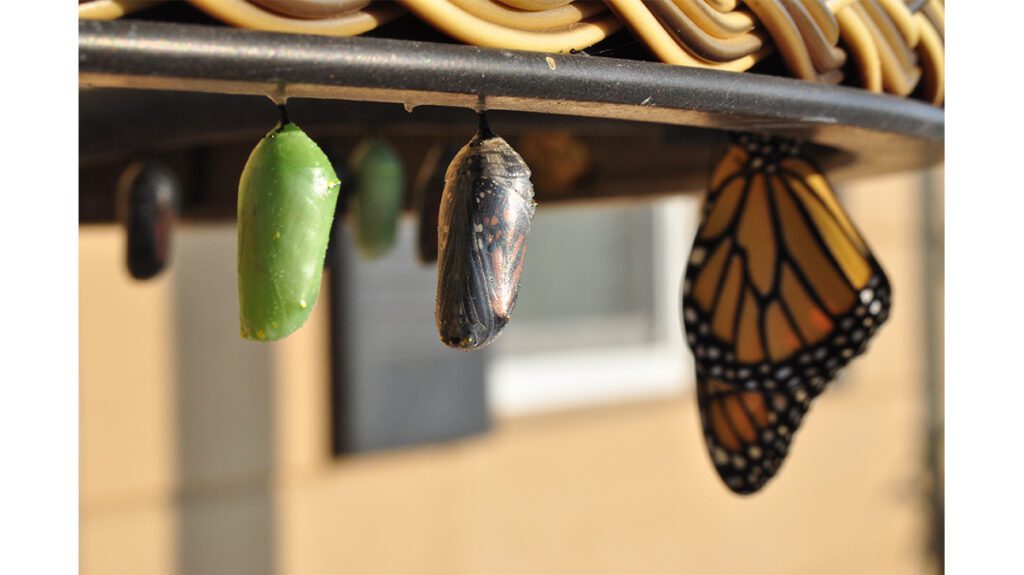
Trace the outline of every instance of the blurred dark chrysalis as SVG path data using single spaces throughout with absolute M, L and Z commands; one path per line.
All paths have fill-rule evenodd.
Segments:
M 127 266 L 132 277 L 141 280 L 153 278 L 165 268 L 170 258 L 173 227 L 180 208 L 180 184 L 174 172 L 162 161 L 151 159 L 143 161 L 135 161 L 125 169 L 118 183 L 117 196 L 119 218 L 125 226 L 127 237 Z
M 438 257 L 438 227 L 440 206 L 445 184 L 446 171 L 459 150 L 452 145 L 439 143 L 428 151 L 416 179 L 414 190 L 414 206 L 418 219 L 417 240 L 417 257 L 422 264 L 434 264 Z
M 503 139 L 491 132 L 485 117 L 481 112 L 479 129 L 470 142 L 460 150 L 447 170 L 439 215 L 438 238 L 439 247 L 436 321 L 441 341 L 455 349 L 468 351 L 488 345 L 498 336 L 508 321 L 516 302 L 529 231 L 535 207 L 529 168 L 518 153 Z

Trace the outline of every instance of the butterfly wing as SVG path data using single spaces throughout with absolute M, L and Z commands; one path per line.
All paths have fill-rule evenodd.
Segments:
M 843 366 L 862 353 L 871 337 L 888 316 L 891 294 L 888 279 L 845 212 L 821 171 L 793 142 L 775 138 L 744 135 L 735 138 L 713 171 L 707 201 L 688 264 L 683 289 L 683 316 L 688 342 L 695 356 L 700 414 L 710 455 L 722 479 L 736 493 L 752 493 L 761 488 L 778 470 L 809 405 Z

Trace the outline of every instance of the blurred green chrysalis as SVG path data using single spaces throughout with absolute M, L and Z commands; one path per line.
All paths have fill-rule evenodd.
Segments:
M 241 337 L 261 341 L 277 340 L 290 334 L 306 321 L 319 295 L 324 258 L 339 192 L 340 182 L 326 155 L 299 127 L 289 121 L 285 108 L 281 106 L 281 121 L 257 145 L 249 156 L 239 183 L 238 214 L 238 282 Z
M 384 255 L 394 244 L 398 221 L 401 214 L 405 184 L 404 170 L 400 157 L 390 144 L 378 137 L 371 136 L 363 140 L 356 148 L 350 157 L 349 166 L 355 181 L 349 205 L 354 238 L 361 255 L 371 259 Z

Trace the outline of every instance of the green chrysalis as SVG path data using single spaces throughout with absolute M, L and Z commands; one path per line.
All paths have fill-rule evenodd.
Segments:
M 356 245 L 363 256 L 372 259 L 384 255 L 394 243 L 398 221 L 401 214 L 405 181 L 404 169 L 400 157 L 390 144 L 377 137 L 369 137 L 359 144 L 350 157 L 349 165 L 355 180 L 353 191 L 350 199 L 351 221 Z
M 289 121 L 282 105 L 281 122 L 260 141 L 249 156 L 239 183 L 238 216 L 238 286 L 242 337 L 260 341 L 277 340 L 290 334 L 306 321 L 319 294 L 324 258 L 341 183 L 326 155 L 299 127 Z

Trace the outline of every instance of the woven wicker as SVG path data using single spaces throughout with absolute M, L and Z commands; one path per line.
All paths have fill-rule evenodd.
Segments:
M 456 40 L 478 46 L 557 53 L 584 51 L 626 26 L 658 60 L 671 64 L 744 72 L 775 54 L 783 66 L 766 68 L 806 81 L 847 84 L 873 91 L 918 98 L 941 106 L 944 95 L 944 0 L 608 0 L 397 0 L 188 0 L 194 7 L 232 26 L 280 32 L 348 36 L 363 34 L 408 13 Z M 157 0 L 92 0 L 79 3 L 79 18 L 111 19 L 161 3 Z

